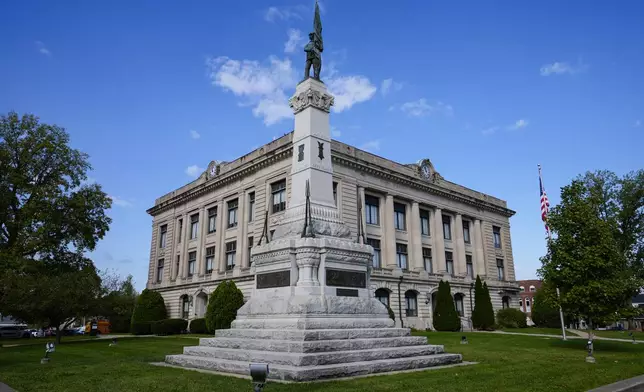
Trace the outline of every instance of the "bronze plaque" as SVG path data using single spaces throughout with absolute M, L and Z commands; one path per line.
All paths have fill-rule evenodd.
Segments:
M 336 295 L 339 296 L 354 297 L 358 297 L 359 295 L 359 293 L 357 289 L 351 289 L 337 288 L 336 291 Z
M 366 288 L 366 273 L 364 272 L 343 270 L 328 269 L 327 267 L 326 272 L 326 285 L 329 286 L 351 287 L 360 288 Z
M 290 270 L 282 270 L 284 271 L 279 271 L 267 273 L 257 274 L 257 289 L 273 288 L 278 287 L 283 287 L 290 286 Z

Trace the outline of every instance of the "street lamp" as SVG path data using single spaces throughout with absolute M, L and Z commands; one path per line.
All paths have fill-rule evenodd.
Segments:
M 404 324 L 402 316 L 402 312 L 401 291 L 401 284 L 403 280 L 403 272 L 401 269 L 397 268 L 393 270 L 393 276 L 398 278 L 398 294 L 399 312 L 399 316 L 401 323 L 401 328 L 404 328 Z
M 252 364 L 252 362 L 249 366 L 250 373 L 254 390 L 254 392 L 262 392 L 264 386 L 266 382 L 269 372 L 269 368 L 268 364 Z

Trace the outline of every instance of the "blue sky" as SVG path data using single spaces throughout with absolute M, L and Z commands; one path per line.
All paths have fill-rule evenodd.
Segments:
M 335 138 L 405 164 L 428 157 L 446 179 L 506 200 L 517 213 L 511 220 L 514 255 L 518 279 L 534 278 L 545 248 L 539 210 L 537 163 L 543 164 L 544 180 L 552 204 L 557 204 L 559 188 L 586 170 L 609 169 L 621 174 L 644 166 L 644 84 L 643 3 L 639 1 L 481 1 L 414 1 L 391 2 L 325 0 L 321 1 L 325 44 L 323 78 L 337 98 L 331 121 Z M 166 1 L 25 1 L 4 3 L 0 37 L 0 112 L 35 113 L 45 122 L 64 126 L 71 135 L 73 146 L 90 154 L 93 170 L 90 175 L 114 198 L 111 229 L 92 256 L 100 269 L 112 268 L 123 274 L 132 273 L 140 290 L 146 283 L 152 219 L 145 212 L 157 197 L 192 180 L 212 160 L 231 160 L 291 130 L 293 122 L 285 102 L 302 76 L 304 39 L 312 28 L 313 1 L 274 0 L 225 2 L 199 1 L 176 2 Z

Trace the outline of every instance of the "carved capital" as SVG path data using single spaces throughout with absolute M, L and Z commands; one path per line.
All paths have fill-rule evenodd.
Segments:
M 330 107 L 334 105 L 334 98 L 332 95 L 320 92 L 320 91 L 310 88 L 293 96 L 289 101 L 289 105 L 293 110 L 295 115 L 296 114 L 310 106 L 317 108 L 328 113 L 330 111 Z

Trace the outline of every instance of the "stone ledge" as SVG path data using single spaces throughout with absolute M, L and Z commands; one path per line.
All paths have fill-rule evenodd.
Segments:
M 222 329 L 215 332 L 215 338 L 232 338 L 255 339 L 294 340 L 314 341 L 321 340 L 360 339 L 382 338 L 405 337 L 410 336 L 410 329 L 406 328 L 384 328 L 380 329 L 343 329 L 339 330 L 335 329 L 305 330 L 263 329 Z M 212 339 L 210 338 L 201 338 L 204 339 Z
M 640 375 L 629 379 L 619 381 L 615 383 L 606 385 L 589 391 L 587 392 L 639 392 L 644 391 L 644 375 Z

